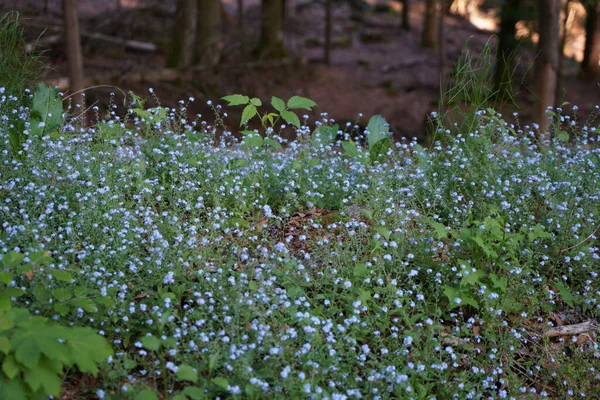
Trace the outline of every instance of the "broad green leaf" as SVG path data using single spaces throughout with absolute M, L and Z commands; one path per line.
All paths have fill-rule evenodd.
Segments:
M 25 383 L 20 379 L 8 379 L 1 374 L 0 375 L 0 399 L 21 400 L 31 400 L 30 392 L 26 388 Z
M 271 103 L 274 108 L 279 112 L 283 111 L 286 109 L 286 105 L 284 101 L 280 98 L 273 96 L 271 100 Z
M 433 228 L 435 232 L 436 236 L 437 239 L 440 240 L 448 237 L 448 232 L 445 225 L 435 221 L 430 221 L 430 224 Z
M 96 303 L 91 299 L 85 298 L 78 298 L 71 300 L 71 305 L 72 303 L 75 307 L 79 307 L 81 308 L 85 311 L 91 313 L 97 312 L 98 310 Z
M 9 355 L 3 360 L 2 365 L 2 370 L 7 377 L 11 379 L 12 379 L 18 374 L 20 369 L 13 355 Z
M 13 251 L 11 251 L 3 256 L 2 261 L 1 259 L 3 266 L 9 268 L 13 268 L 20 264 L 24 257 L 24 255 Z
M 221 388 L 224 390 L 228 390 L 229 384 L 227 379 L 223 377 L 217 377 L 213 379 L 212 378 L 212 383 Z
M 58 96 L 58 89 L 47 87 L 44 83 L 40 83 L 33 97 L 31 119 L 31 131 L 34 135 L 38 135 L 42 136 L 49 132 L 55 131 L 59 129 L 63 121 L 62 116 L 62 100 Z
M 367 138 L 369 147 L 372 151 L 374 145 L 378 142 L 386 138 L 389 138 L 389 128 L 387 123 L 385 119 L 380 115 L 374 115 L 369 121 L 367 128 L 368 132 Z
M 171 400 L 186 400 L 188 399 L 184 394 L 180 393 L 175 395 L 174 395 Z
M 277 141 L 273 139 L 269 138 L 265 138 L 264 141 L 264 143 L 274 148 L 278 149 L 282 149 L 282 145 Z
M 377 229 L 377 233 L 378 233 L 382 236 L 387 240 L 389 240 L 391 233 L 387 228 L 383 227 L 378 227 Z
M 302 125 L 301 124 L 300 121 L 298 117 L 294 112 L 290 111 L 282 111 L 280 114 L 283 119 L 288 123 L 293 125 L 298 128 Z
M 305 109 L 310 111 L 313 107 L 317 105 L 315 102 L 307 98 L 299 96 L 294 96 L 289 99 L 287 103 L 287 107 L 290 109 L 298 109 L 300 108 Z
M 261 148 L 264 142 L 263 138 L 259 135 L 254 135 L 256 136 L 248 136 L 244 137 L 243 142 L 244 147 L 253 148 Z
M 365 277 L 369 275 L 369 271 L 368 267 L 364 264 L 356 264 L 354 268 L 353 273 L 355 277 L 361 278 Z
M 239 226 L 244 228 L 249 229 L 250 227 L 249 223 L 245 220 L 241 218 L 234 217 L 229 219 L 229 222 L 235 226 L 235 225 L 239 225 Z
M 377 161 L 381 162 L 384 160 L 387 153 L 391 146 L 391 140 L 388 136 L 388 138 L 384 138 L 380 140 L 373 144 L 369 151 L 370 155 L 371 163 Z
M 561 131 L 558 135 L 558 139 L 561 141 L 565 142 L 569 141 L 569 134 L 567 132 L 563 131 Z
M 574 296 L 562 282 L 557 282 L 556 285 L 558 289 L 560 295 L 563 301 L 570 307 L 574 307 Z
M 64 288 L 57 288 L 53 290 L 52 291 L 52 296 L 57 300 L 62 302 L 68 300 L 72 298 L 72 294 L 68 289 Z
M 248 104 L 244 109 L 242 113 L 241 121 L 240 122 L 240 126 L 242 126 L 245 124 L 258 113 L 255 105 L 251 104 Z
M 15 357 L 17 361 L 28 368 L 34 368 L 38 364 L 40 357 L 41 353 L 38 345 L 31 337 L 27 337 L 20 341 L 15 350 Z
M 12 274 L 9 272 L 0 272 L 0 283 L 6 284 L 10 284 L 13 278 Z
M 209 374 L 210 375 L 215 371 L 218 365 L 218 363 L 220 359 L 220 354 L 218 353 L 216 353 L 209 358 L 208 366 Z
M 475 236 L 470 239 L 475 243 L 481 248 L 488 257 L 493 258 L 497 258 L 498 254 L 487 245 L 481 236 Z
M 72 277 L 70 273 L 66 271 L 62 270 L 53 270 L 52 273 L 53 277 L 58 280 L 61 281 L 69 283 L 72 281 Z
M 158 397 L 155 391 L 147 389 L 146 389 L 137 394 L 137 395 L 134 400 L 158 400 Z
M 317 128 L 313 133 L 312 137 L 312 141 L 313 145 L 323 144 L 324 145 L 329 145 L 333 143 L 337 137 L 337 133 L 340 125 L 336 124 L 332 126 L 323 125 Z
M 255 98 L 250 99 L 250 103 L 255 106 L 258 107 L 262 106 L 262 101 L 259 99 L 255 97 Z
M 359 154 L 359 152 L 354 142 L 349 141 L 345 141 L 341 143 L 344 150 L 344 155 L 353 158 L 357 157 Z
M 474 286 L 480 285 L 481 279 L 485 275 L 483 271 L 479 270 L 473 271 L 471 267 L 469 267 L 464 270 L 461 270 L 463 275 L 460 284 L 460 286 L 476 285 Z
M 500 277 L 493 273 L 489 275 L 489 277 L 493 284 L 495 288 L 499 289 L 502 293 L 506 293 L 508 285 L 508 279 L 505 277 Z
M 221 98 L 226 101 L 227 101 L 229 106 L 245 105 L 249 103 L 250 101 L 249 97 L 244 95 L 238 94 L 232 94 L 234 95 L 229 95 Z
M 183 391 L 183 393 L 191 399 L 194 400 L 203 400 L 206 398 L 204 390 L 200 388 L 196 387 L 186 387 Z
M 195 372 L 191 366 L 184 364 L 183 364 L 178 367 L 176 374 L 177 380 L 182 381 L 197 382 L 198 378 L 198 376 L 197 372 Z
M 24 376 L 24 380 L 35 393 L 42 386 L 45 393 L 54 396 L 59 396 L 62 383 L 62 381 L 56 373 L 44 365 L 39 365 L 36 367 L 25 371 Z
M 144 347 L 148 350 L 155 351 L 159 349 L 161 344 L 160 340 L 157 338 L 153 336 L 145 336 L 139 340 L 141 341 L 141 342 Z
M 10 341 L 7 337 L 1 336 L 0 337 L 0 353 L 7 354 L 10 350 L 11 348 Z
M 39 266 L 43 265 L 47 265 L 49 263 L 53 260 L 49 253 L 45 251 L 40 251 L 30 255 L 29 258 L 31 263 Z

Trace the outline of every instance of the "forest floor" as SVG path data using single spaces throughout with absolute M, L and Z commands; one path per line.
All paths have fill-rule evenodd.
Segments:
M 164 105 L 174 105 L 177 101 L 192 96 L 199 100 L 217 99 L 228 94 L 240 92 L 267 99 L 274 95 L 285 98 L 295 94 L 313 98 L 320 105 L 315 113 L 328 112 L 330 118 L 343 123 L 356 121 L 359 112 L 366 116 L 381 114 L 388 120 L 397 136 L 415 137 L 425 140 L 425 116 L 435 110 L 440 96 L 438 50 L 420 48 L 423 8 L 422 1 L 413 2 L 410 13 L 411 31 L 399 30 L 398 4 L 394 2 L 384 3 L 379 12 L 369 11 L 357 23 L 347 3 L 337 3 L 334 12 L 333 39 L 334 47 L 330 66 L 322 64 L 324 13 L 321 2 L 290 1 L 285 41 L 296 61 L 292 64 L 264 63 L 247 63 L 258 34 L 260 6 L 257 0 L 245 1 L 244 36 L 240 35 L 237 22 L 235 1 L 225 1 L 225 34 L 223 63 L 214 71 L 200 73 L 191 81 L 154 81 L 150 78 L 135 82 L 118 79 L 130 71 L 162 70 L 174 18 L 175 1 L 145 1 L 121 0 L 121 9 L 117 10 L 116 0 L 83 0 L 79 2 L 82 31 L 97 32 L 116 37 L 154 43 L 159 50 L 152 53 L 130 51 L 115 45 L 110 46 L 84 38 L 84 66 L 86 75 L 94 84 L 113 84 L 123 89 L 145 94 L 151 86 Z M 477 55 L 489 41 L 494 42 L 495 15 L 478 12 L 469 21 L 459 16 L 445 17 L 445 32 L 446 74 L 450 74 L 468 40 L 468 51 Z M 572 16 L 571 36 L 567 40 L 567 53 L 573 57 L 565 59 L 565 100 L 579 106 L 579 115 L 583 120 L 600 100 L 600 86 L 577 78 L 578 64 L 574 56 L 581 54 L 581 33 L 582 15 L 576 11 Z M 523 41 L 516 81 L 520 83 L 518 102 L 521 122 L 528 122 L 531 105 L 534 101 L 532 69 L 535 47 L 531 41 Z M 56 0 L 48 0 L 48 9 L 44 12 L 44 0 L 24 0 L 7 4 L 8 9 L 17 9 L 34 21 L 45 21 L 56 31 L 60 26 L 61 3 Z M 52 82 L 67 76 L 64 47 L 56 42 L 46 53 L 48 67 L 43 79 Z M 107 94 L 115 88 L 98 88 L 87 93 L 88 101 L 106 105 Z M 189 107 L 190 112 L 210 114 L 203 100 Z M 33 38 L 42 31 L 38 26 L 27 31 Z M 511 112 L 517 109 L 508 108 L 501 111 Z

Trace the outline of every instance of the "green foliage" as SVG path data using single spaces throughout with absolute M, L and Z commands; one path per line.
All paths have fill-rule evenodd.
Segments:
M 98 364 L 104 362 L 113 352 L 107 340 L 89 328 L 74 327 L 70 328 L 48 321 L 45 317 L 31 316 L 27 309 L 11 307 L 10 298 L 21 296 L 24 292 L 9 285 L 15 277 L 14 273 L 31 273 L 34 268 L 48 264 L 52 259 L 42 252 L 33 254 L 30 258 L 32 263 L 23 263 L 24 255 L 11 252 L 4 255 L 0 263 L 2 267 L 0 274 L 0 363 L 2 367 L 0 374 L 0 398 L 13 399 L 22 399 L 43 398 L 50 395 L 59 397 L 62 384 L 62 377 L 68 368 L 76 367 L 82 373 L 98 374 Z M 59 280 L 70 281 L 70 276 L 63 271 L 55 271 L 54 276 Z
M 240 122 L 240 127 L 248 124 L 248 122 L 256 116 L 258 116 L 263 127 L 266 127 L 268 122 L 272 128 L 280 118 L 299 129 L 301 125 L 298 115 L 292 110 L 301 109 L 311 110 L 316 106 L 315 102 L 307 98 L 296 96 L 291 97 L 286 103 L 280 98 L 273 96 L 271 100 L 271 104 L 278 113 L 266 113 L 261 115 L 257 108 L 262 106 L 262 101 L 257 98 L 251 98 L 247 96 L 238 94 L 234 94 L 223 97 L 222 99 L 228 102 L 228 106 L 232 106 L 245 105 Z
M 62 111 L 62 101 L 58 95 L 58 90 L 55 88 L 49 88 L 44 83 L 40 83 L 33 97 L 33 101 L 30 118 L 31 128 L 31 132 L 37 136 L 42 136 L 53 133 L 59 130 L 63 122 Z

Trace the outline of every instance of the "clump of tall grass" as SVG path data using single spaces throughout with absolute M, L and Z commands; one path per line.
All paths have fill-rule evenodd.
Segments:
M 23 97 L 27 88 L 38 80 L 42 66 L 40 62 L 40 53 L 33 51 L 26 51 L 26 41 L 21 23 L 21 17 L 19 13 L 14 11 L 0 16 L 0 87 L 10 94 Z

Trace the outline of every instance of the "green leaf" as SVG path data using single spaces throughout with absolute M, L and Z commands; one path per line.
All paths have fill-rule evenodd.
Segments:
M 355 277 L 361 278 L 365 277 L 369 275 L 369 271 L 368 267 L 364 264 L 356 264 L 354 268 L 353 273 Z
M 157 338 L 153 336 L 145 336 L 139 340 L 141 341 L 141 342 L 144 347 L 148 350 L 152 351 L 156 351 L 160 348 L 161 344 L 161 341 Z
M 482 237 L 477 235 L 477 236 L 472 237 L 471 240 L 479 246 L 484 252 L 487 256 L 494 259 L 498 257 L 498 254 L 488 246 L 485 242 Z
M 155 391 L 147 389 L 142 391 L 135 397 L 135 400 L 158 400 L 158 396 L 157 396 Z
M 7 377 L 11 379 L 12 379 L 18 374 L 20 369 L 18 365 L 13 356 L 14 355 L 8 355 L 4 360 L 2 364 L 2 370 Z
M 212 378 L 212 383 L 221 388 L 224 390 L 228 390 L 229 384 L 227 379 L 223 377 L 217 377 L 213 379 Z
M 35 393 L 42 386 L 45 394 L 49 394 L 53 396 L 59 396 L 62 383 L 62 379 L 59 378 L 56 373 L 45 365 L 39 365 L 24 372 L 24 380 Z
M 71 304 L 75 306 L 75 307 L 79 307 L 83 309 L 85 311 L 91 313 L 97 312 L 98 310 L 97 306 L 93 300 L 92 299 L 84 298 L 76 298 L 71 301 Z
M 245 220 L 241 218 L 233 217 L 235 218 L 230 218 L 229 221 L 233 226 L 238 225 L 241 227 L 248 229 L 250 228 L 250 224 Z
M 465 270 L 461 270 L 462 275 L 463 275 L 459 286 L 464 286 L 473 285 L 477 286 L 481 284 L 481 278 L 485 275 L 483 271 L 479 270 L 472 271 L 472 267 L 468 266 Z
M 279 112 L 281 112 L 285 110 L 286 109 L 286 105 L 284 101 L 280 98 L 273 96 L 271 100 L 271 103 L 274 108 Z
M 391 140 L 389 137 L 381 140 L 373 144 L 369 151 L 370 155 L 371 162 L 379 161 L 379 162 L 383 161 L 387 153 L 391 146 Z
M 25 255 L 11 251 L 3 256 L 2 260 L 1 260 L 4 266 L 5 267 L 9 268 L 13 268 L 20 264 L 24 257 L 24 256 Z
M 242 113 L 241 121 L 240 122 L 240 126 L 242 126 L 245 124 L 258 113 L 255 105 L 251 104 L 248 104 L 244 109 Z
M 280 114 L 283 119 L 288 123 L 295 126 L 295 127 L 299 128 L 301 125 L 300 121 L 298 117 L 294 112 L 290 111 L 282 111 Z
M 57 300 L 61 302 L 64 301 L 71 299 L 72 295 L 72 294 L 68 289 L 64 288 L 55 288 L 57 289 L 52 290 L 52 296 Z
M 499 277 L 495 274 L 493 273 L 489 275 L 489 277 L 493 284 L 495 288 L 499 289 L 504 294 L 507 290 L 508 284 L 507 286 L 508 280 L 506 277 Z
M 204 390 L 200 388 L 196 387 L 186 387 L 183 391 L 183 393 L 191 399 L 194 400 L 203 400 L 206 398 Z
M 359 156 L 359 152 L 357 147 L 354 142 L 349 141 L 345 141 L 341 143 L 344 150 L 344 155 L 345 155 L 352 158 Z
M 21 379 L 8 379 L 1 374 L 0 375 L 0 399 L 21 400 L 31 400 L 30 392 L 26 387 L 24 383 Z
M 29 258 L 31 263 L 40 266 L 49 264 L 53 259 L 49 254 L 48 252 L 44 251 L 40 251 L 30 255 Z
M 31 132 L 35 135 L 43 136 L 48 132 L 52 132 L 58 130 L 63 122 L 62 115 L 62 100 L 58 96 L 58 89 L 47 87 L 44 83 L 40 83 L 33 97 L 31 119 Z
M 245 105 L 249 103 L 250 101 L 249 97 L 244 95 L 238 94 L 232 94 L 234 95 L 229 95 L 221 98 L 226 101 L 227 101 L 229 106 Z
M 187 398 L 184 394 L 180 393 L 175 395 L 174 395 L 171 400 L 187 400 Z
M 262 101 L 259 99 L 255 97 L 255 98 L 250 99 L 250 103 L 255 106 L 258 107 L 262 106 Z
M 435 221 L 430 221 L 430 224 L 433 228 L 436 234 L 437 239 L 440 240 L 448 237 L 448 232 L 445 225 Z
M 53 270 L 52 273 L 53 277 L 58 280 L 64 282 L 71 283 L 72 279 L 72 277 L 70 273 L 66 271 L 62 270 Z
M 389 138 L 389 128 L 387 123 L 385 119 L 380 115 L 375 115 L 370 118 L 367 128 L 368 132 L 367 136 L 369 147 L 372 151 L 374 145 L 378 142 L 386 138 L 390 139 Z
M 10 284 L 13 278 L 12 274 L 9 272 L 0 272 L 0 283 L 6 284 Z
M 563 142 L 565 142 L 569 141 L 569 134 L 566 132 L 565 131 L 561 131 L 558 135 L 558 139 Z
M 329 145 L 335 141 L 337 134 L 340 125 L 336 124 L 332 126 L 323 125 L 318 128 L 313 132 L 312 141 L 313 145 L 320 145 L 318 144 Z
M 176 374 L 177 380 L 182 381 L 197 382 L 198 378 L 198 376 L 197 372 L 195 372 L 191 366 L 184 364 L 183 364 L 178 367 Z
M 287 107 L 290 109 L 298 109 L 300 108 L 305 109 L 310 111 L 313 107 L 317 105 L 315 102 L 307 98 L 299 96 L 294 96 L 289 99 L 287 103 Z
M 383 227 L 378 227 L 377 229 L 377 233 L 378 233 L 382 236 L 387 240 L 389 240 L 391 233 L 387 228 Z
M 562 282 L 557 282 L 556 285 L 559 291 L 559 293 L 563 301 L 570 307 L 574 307 L 574 299 L 575 299 L 573 295 Z
M 0 352 L 7 355 L 11 348 L 10 341 L 9 339 L 3 336 L 0 336 Z
M 265 138 L 264 141 L 264 143 L 274 148 L 282 150 L 282 145 L 277 141 L 273 139 L 269 138 Z
M 264 142 L 263 138 L 259 135 L 258 134 L 254 136 L 248 136 L 244 137 L 243 142 L 243 146 L 249 148 L 261 148 Z
M 38 345 L 31 337 L 27 337 L 20 341 L 15 350 L 15 357 L 17 361 L 28 368 L 34 368 L 38 364 L 41 354 L 40 349 Z
M 220 354 L 218 353 L 216 353 L 209 358 L 208 366 L 209 374 L 210 375 L 215 371 L 217 366 L 220 359 Z

